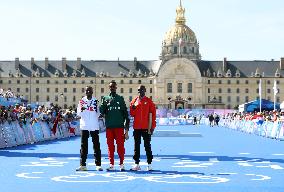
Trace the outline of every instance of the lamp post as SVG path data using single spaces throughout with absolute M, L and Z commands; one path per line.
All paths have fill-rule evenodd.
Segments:
M 171 97 L 168 97 L 169 104 L 168 105 L 168 109 L 172 108 L 170 107 L 171 103 Z
M 192 98 L 190 97 L 187 98 L 188 102 L 188 109 L 189 107 L 189 106 L 191 103 Z
M 62 93 L 61 92 L 59 96 L 60 96 L 61 99 L 62 97 L 62 109 L 64 107 L 63 102 L 64 104 L 64 94 Z

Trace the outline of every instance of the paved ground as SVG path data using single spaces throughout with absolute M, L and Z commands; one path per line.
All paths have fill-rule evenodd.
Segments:
M 69 139 L 52 141 L 34 145 L 28 145 L 0 150 L 0 170 L 1 191 L 8 191 L 21 192 L 25 191 L 34 192 L 49 192 L 108 191 L 122 192 L 133 191 L 202 191 L 213 191 L 260 192 L 265 191 L 284 192 L 284 142 L 247 134 L 223 128 L 191 125 L 192 126 L 161 126 L 157 128 L 156 137 L 153 137 L 152 147 L 155 158 L 153 163 L 154 171 L 150 172 L 144 171 L 146 167 L 145 160 L 145 152 L 142 153 L 142 171 L 136 172 L 121 172 L 117 171 L 111 172 L 96 172 L 92 155 L 88 156 L 88 172 L 76 172 L 75 168 L 79 166 L 79 157 L 80 137 L 74 137 Z M 125 163 L 127 170 L 132 166 L 133 138 L 126 142 L 126 158 Z M 103 167 L 107 168 L 108 164 L 105 134 L 100 134 L 103 158 Z

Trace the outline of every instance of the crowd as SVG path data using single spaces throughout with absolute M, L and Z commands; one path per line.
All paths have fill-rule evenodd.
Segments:
M 74 109 L 71 108 L 67 109 L 60 109 L 62 108 L 56 105 L 51 105 L 50 107 L 40 106 L 36 107 L 32 109 L 30 105 L 20 104 L 18 104 L 18 103 L 13 106 L 0 106 L 0 123 L 2 124 L 6 122 L 10 123 L 13 121 L 17 121 L 21 124 L 19 125 L 26 124 L 28 117 L 31 121 L 29 122 L 33 123 L 39 121 L 39 120 L 44 121 L 50 123 L 54 123 L 57 117 L 60 116 L 60 120 L 68 121 L 69 122 L 77 118 L 77 115 Z
M 244 112 L 232 113 L 228 113 L 228 114 L 223 116 L 223 118 L 227 119 L 236 120 L 246 120 L 257 121 L 255 120 L 262 122 L 267 121 L 271 122 L 284 121 L 284 111 L 274 110 L 272 111 L 268 111 L 256 112 L 258 111 L 252 112 Z

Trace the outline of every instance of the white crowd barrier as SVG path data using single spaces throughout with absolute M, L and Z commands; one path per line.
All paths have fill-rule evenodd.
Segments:
M 8 122 L 0 123 L 0 148 L 12 147 L 25 144 L 32 144 L 38 142 L 51 140 L 70 137 L 73 136 L 80 135 L 79 121 L 74 121 L 70 122 L 62 121 L 58 123 L 55 135 L 52 131 L 53 123 L 49 123 L 41 121 L 36 122 L 32 123 L 28 118 L 26 124 L 21 123 L 21 124 L 17 121 Z M 100 131 L 105 131 L 105 126 L 104 122 L 101 118 L 99 121 Z
M 220 119 L 219 126 L 220 126 L 240 131 L 261 136 L 275 139 L 284 140 L 284 122 L 282 121 L 277 121 L 273 122 L 265 121 L 262 123 L 258 121 L 246 120 L 240 120 L 224 119 Z M 205 124 L 209 124 L 209 120 L 207 119 L 205 123 Z

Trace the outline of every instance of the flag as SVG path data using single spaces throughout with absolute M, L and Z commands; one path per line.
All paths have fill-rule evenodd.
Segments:
M 55 136 L 57 129 L 57 128 L 60 118 L 60 112 L 58 112 L 58 114 L 54 122 L 53 129 L 52 127 L 52 132 Z
M 277 84 L 276 80 L 274 80 L 274 84 L 273 88 L 274 94 L 275 95 L 278 93 Z

